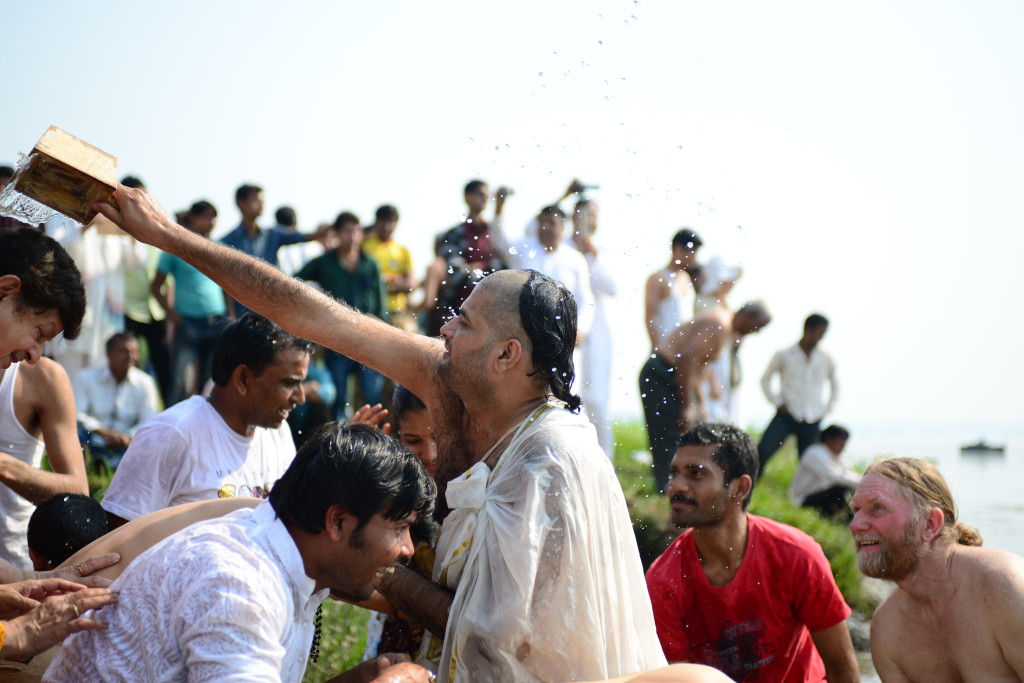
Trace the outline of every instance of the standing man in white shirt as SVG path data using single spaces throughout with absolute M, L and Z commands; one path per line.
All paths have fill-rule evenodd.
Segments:
M 186 502 L 238 495 L 265 498 L 274 482 L 284 473 L 296 453 L 287 418 L 293 408 L 305 401 L 302 383 L 306 377 L 313 344 L 291 335 L 258 314 L 248 313 L 224 330 L 213 355 L 213 388 L 209 397 L 194 396 L 157 415 L 138 430 L 122 460 L 102 502 L 112 528 L 150 512 Z
M 154 378 L 136 367 L 139 356 L 139 340 L 132 332 L 119 332 L 110 337 L 106 344 L 107 362 L 103 365 L 81 370 L 74 381 L 74 391 L 80 435 L 83 445 L 88 443 L 94 461 L 100 459 L 112 470 L 116 468 L 138 428 L 158 412 L 158 391 Z
M 776 406 L 777 412 L 765 430 L 758 445 L 760 464 L 759 474 L 763 474 L 767 462 L 778 450 L 789 435 L 796 434 L 800 456 L 813 444 L 819 441 L 821 420 L 832 411 L 838 395 L 838 386 L 833 359 L 817 347 L 828 329 L 829 321 L 824 315 L 813 313 L 805 320 L 803 336 L 796 344 L 775 354 L 762 377 L 761 384 L 767 399 Z M 773 385 L 773 377 L 779 375 L 778 390 Z M 826 383 L 829 397 L 825 398 Z

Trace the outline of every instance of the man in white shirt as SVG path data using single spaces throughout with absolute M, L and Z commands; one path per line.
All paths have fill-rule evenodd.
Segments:
M 213 356 L 213 389 L 209 397 L 193 396 L 152 418 L 137 431 L 102 501 L 113 528 L 147 513 L 181 503 L 234 495 L 264 497 L 295 456 L 295 446 L 286 420 L 294 406 L 305 402 L 302 382 L 306 377 L 312 346 L 308 341 L 292 336 L 264 317 L 249 313 L 224 330 Z
M 319 643 L 314 624 L 318 608 L 331 592 L 353 602 L 371 597 L 382 570 L 413 554 L 409 526 L 430 519 L 436 487 L 415 457 L 394 440 L 363 424 L 349 428 L 335 423 L 307 442 L 261 506 L 195 524 L 164 540 L 135 559 L 114 583 L 119 601 L 96 612 L 95 617 L 110 624 L 106 630 L 82 633 L 68 639 L 43 678 L 47 681 L 146 681 L 169 680 L 210 681 L 302 681 L 308 657 L 317 658 Z M 387 655 L 359 666 L 352 680 L 368 680 L 383 675 L 386 680 L 427 682 L 429 673 L 407 662 L 387 671 Z
M 834 363 L 829 355 L 817 348 L 828 328 L 829 320 L 816 312 L 805 320 L 803 336 L 796 344 L 775 354 L 762 377 L 761 386 L 768 400 L 776 406 L 777 412 L 765 430 L 758 445 L 760 463 L 759 476 L 763 475 L 767 462 L 778 450 L 789 435 L 796 434 L 798 453 L 801 457 L 807 448 L 819 440 L 821 421 L 832 409 L 839 394 Z M 777 391 L 773 385 L 773 377 L 779 376 Z M 829 391 L 826 399 L 824 392 L 827 383 Z
M 849 431 L 838 425 L 830 425 L 821 432 L 822 443 L 812 445 L 803 453 L 792 481 L 790 491 L 791 498 L 795 504 L 815 508 L 823 517 L 830 518 L 840 516 L 848 523 L 852 516 L 847 503 L 847 494 L 853 493 L 862 477 L 848 465 L 841 456 L 849 437 Z
M 141 425 L 158 412 L 158 390 L 152 377 L 136 367 L 139 356 L 139 341 L 133 333 L 120 332 L 110 337 L 106 344 L 107 364 L 84 369 L 78 373 L 74 383 L 74 390 L 77 419 L 83 444 L 88 443 L 94 460 L 100 459 L 112 470 L 116 468 L 136 431 Z

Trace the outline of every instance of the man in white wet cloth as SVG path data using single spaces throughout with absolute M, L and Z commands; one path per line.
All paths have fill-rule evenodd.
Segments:
M 533 271 L 502 271 L 483 279 L 437 340 L 409 333 L 357 312 L 247 256 L 200 238 L 171 222 L 157 202 L 143 191 L 119 187 L 114 197 L 117 206 L 97 205 L 102 212 L 137 238 L 183 258 L 214 279 L 240 302 L 278 322 L 292 333 L 327 346 L 385 374 L 423 398 L 430 412 L 439 448 L 438 480 L 452 509 L 439 538 L 433 583 L 401 567 L 384 579 L 380 591 L 395 607 L 424 624 L 436 637 L 426 641 L 420 660 L 437 667 L 438 680 L 584 680 L 606 678 L 663 665 L 639 556 L 621 488 L 589 422 L 578 415 L 579 399 L 569 391 L 574 375 L 572 356 L 576 334 L 576 304 L 564 285 Z

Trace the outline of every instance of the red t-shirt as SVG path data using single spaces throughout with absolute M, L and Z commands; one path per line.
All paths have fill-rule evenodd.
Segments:
M 734 579 L 724 587 L 710 585 L 698 557 L 692 530 L 687 530 L 651 565 L 646 577 L 661 645 L 669 662 L 687 661 L 706 664 L 721 670 L 736 681 L 790 681 L 817 682 L 825 680 L 825 668 L 809 632 L 827 629 L 845 620 L 851 613 L 836 585 L 830 567 L 819 544 L 802 531 L 775 521 L 748 514 L 748 546 Z

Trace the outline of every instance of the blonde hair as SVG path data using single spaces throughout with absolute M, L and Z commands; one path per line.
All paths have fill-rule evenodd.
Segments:
M 966 526 L 957 520 L 956 508 L 952 494 L 944 478 L 935 465 L 920 459 L 903 457 L 880 460 L 869 466 L 865 473 L 876 473 L 891 479 L 902 487 L 915 509 L 923 511 L 933 507 L 942 511 L 944 518 L 943 527 L 940 533 L 953 539 L 958 544 L 968 546 L 982 546 L 982 537 L 976 528 Z

